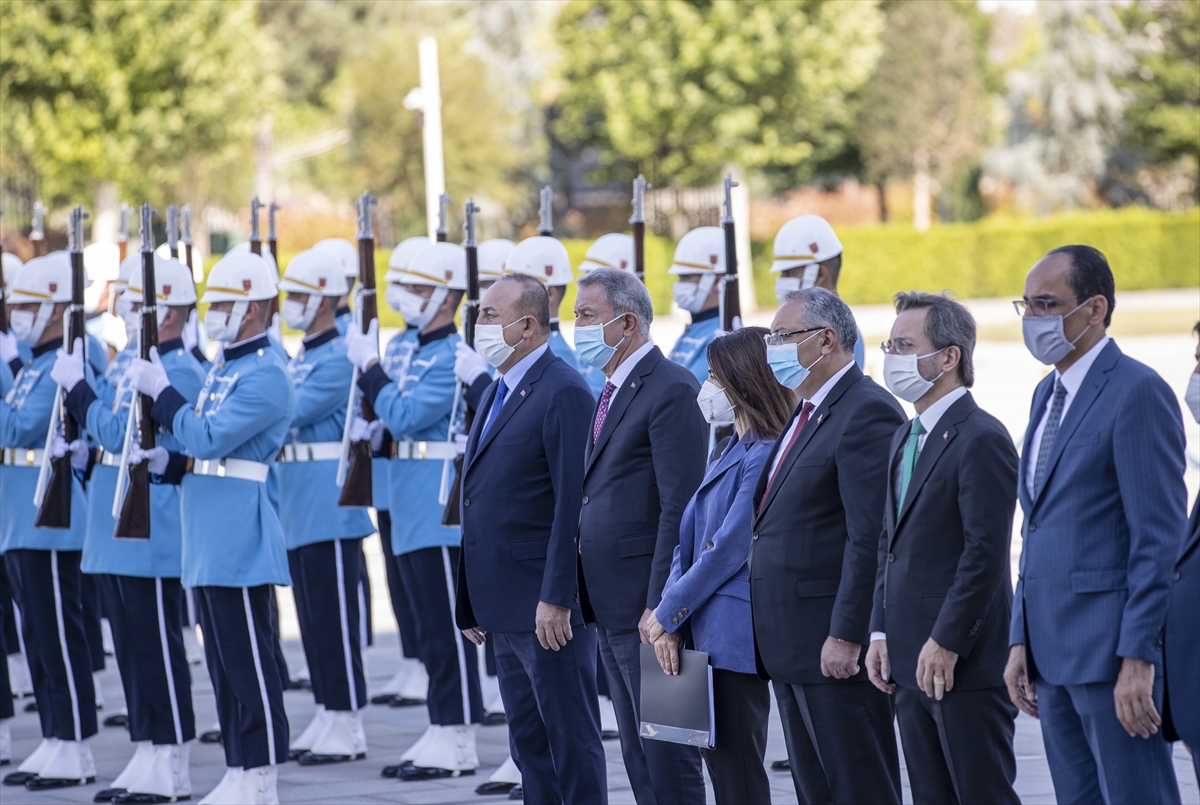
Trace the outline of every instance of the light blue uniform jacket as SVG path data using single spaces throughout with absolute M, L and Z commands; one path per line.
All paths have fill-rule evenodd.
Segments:
M 720 328 L 720 319 L 716 309 L 699 314 L 701 320 L 689 323 L 677 341 L 669 356 L 670 360 L 686 368 L 694 374 L 702 384 L 708 377 L 708 367 L 707 348 Z
M 753 495 L 763 467 L 774 442 L 732 440 L 720 458 L 708 466 L 704 480 L 686 508 L 680 524 L 680 544 L 675 548 L 669 577 L 654 615 L 672 635 L 685 623 L 689 623 L 695 648 L 708 653 L 714 667 L 742 673 L 756 674 L 750 595 L 748 556 L 752 539 Z
M 339 308 L 335 318 L 335 328 L 340 336 L 344 336 L 348 328 L 354 319 L 352 311 L 348 308 Z
M 194 407 L 176 390 L 169 388 L 158 397 L 153 410 L 154 418 L 177 438 L 187 453 L 199 460 L 234 458 L 272 465 L 294 416 L 295 396 L 285 363 L 265 335 L 236 347 L 226 349 L 210 370 Z M 185 587 L 207 586 L 242 587 L 269 584 L 290 585 L 284 536 L 274 505 L 270 504 L 266 484 L 250 480 L 187 474 L 180 481 L 182 520 L 182 582 Z
M 570 366 L 578 371 L 587 383 L 594 396 L 598 399 L 607 380 L 603 372 L 592 367 L 580 361 L 575 351 L 562 335 L 559 329 L 557 321 L 552 321 L 548 344 L 551 352 L 562 359 Z
M 340 443 L 343 434 L 347 401 L 353 368 L 346 358 L 346 344 L 335 328 L 306 340 L 288 366 L 295 398 L 295 411 L 284 444 Z M 278 479 L 280 520 L 289 550 L 318 542 L 367 536 L 375 530 L 365 509 L 340 508 L 337 502 L 341 491 L 336 484 L 338 460 L 275 463 L 272 473 Z
M 381 360 L 381 365 L 388 378 L 394 381 L 401 379 L 407 372 L 410 361 L 418 343 L 418 328 L 409 328 L 396 334 L 389 340 Z M 375 457 L 372 462 L 373 498 L 373 506 L 378 511 L 387 511 L 389 506 L 388 499 L 390 486 L 389 481 L 389 468 L 390 460 L 386 457 Z

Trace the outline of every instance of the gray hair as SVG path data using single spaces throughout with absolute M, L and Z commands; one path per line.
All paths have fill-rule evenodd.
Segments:
M 809 326 L 833 329 L 838 337 L 840 347 L 844 354 L 853 354 L 858 338 L 858 328 L 854 317 L 849 307 L 835 294 L 823 288 L 814 287 L 788 292 L 784 298 L 784 304 L 799 303 L 804 307 L 804 320 Z
M 974 380 L 973 353 L 976 342 L 976 323 L 968 309 L 950 296 L 948 291 L 938 294 L 914 291 L 900 292 L 894 296 L 894 305 L 898 314 L 907 310 L 927 309 L 924 330 L 934 349 L 939 351 L 951 346 L 958 347 L 961 355 L 958 367 L 959 376 L 965 387 L 972 388 Z
M 653 310 L 650 297 L 644 285 L 635 275 L 630 272 L 607 268 L 601 268 L 590 271 L 578 279 L 579 289 L 594 286 L 601 286 L 606 300 L 612 306 L 615 316 L 633 312 L 638 318 L 638 330 L 643 335 L 648 335 L 653 316 Z

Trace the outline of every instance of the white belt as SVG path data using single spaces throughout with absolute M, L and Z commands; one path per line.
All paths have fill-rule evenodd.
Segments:
M 341 442 L 323 442 L 321 443 L 293 443 L 285 444 L 281 449 L 276 460 L 283 463 L 290 463 L 337 460 L 341 459 L 342 446 Z
M 111 467 L 118 467 L 120 463 L 121 454 L 109 451 L 102 448 L 98 448 L 97 453 L 96 463 Z
M 210 460 L 191 459 L 187 472 L 197 475 L 246 480 L 262 483 L 266 481 L 269 473 L 269 466 L 263 463 L 233 458 L 222 458 Z
M 43 461 L 44 449 L 6 448 L 0 451 L 0 464 L 17 467 L 40 467 Z
M 458 453 L 455 443 L 451 442 L 419 441 L 404 440 L 392 442 L 389 454 L 390 458 L 400 460 L 441 460 L 454 459 Z

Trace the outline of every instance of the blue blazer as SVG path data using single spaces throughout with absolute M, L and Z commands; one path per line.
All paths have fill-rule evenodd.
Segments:
M 1169 581 L 1186 523 L 1186 489 L 1183 481 L 1185 444 L 1179 403 L 1169 386 L 1150 368 L 1124 355 L 1111 340 L 1096 358 L 1065 415 L 1049 458 L 1042 489 L 1031 499 L 1025 488 L 1032 437 L 1043 415 L 1056 375 L 1052 373 L 1036 388 L 1019 469 L 1018 496 L 1024 513 L 1023 546 L 1010 629 L 1010 644 L 1024 644 L 1039 677 L 1057 685 L 1115 682 L 1123 656 L 1161 664 Z
M 1187 531 L 1172 576 L 1166 627 L 1165 654 L 1165 736 L 1170 741 L 1177 736 L 1195 751 L 1200 751 L 1200 681 L 1197 677 L 1197 669 L 1200 665 L 1200 621 L 1196 618 L 1200 608 L 1200 498 L 1196 499 L 1188 524 Z
M 541 601 L 572 609 L 572 624 L 583 625 L 578 591 L 576 534 L 583 493 L 584 449 L 591 426 L 594 397 L 580 374 L 548 349 L 529 369 L 518 386 L 509 390 L 499 413 L 483 439 L 480 435 L 499 385 L 495 381 L 484 394 L 470 432 L 464 460 L 461 509 L 462 547 L 458 569 L 456 620 L 461 629 L 479 626 L 490 632 L 534 632 L 536 605 Z
M 774 441 L 731 441 L 720 458 L 710 465 L 703 482 L 687 506 L 681 520 L 679 545 L 675 547 L 670 575 L 654 615 L 671 635 L 689 622 L 694 647 L 709 654 L 713 667 L 749 674 L 756 673 L 750 593 L 748 557 L 752 538 L 753 492 Z

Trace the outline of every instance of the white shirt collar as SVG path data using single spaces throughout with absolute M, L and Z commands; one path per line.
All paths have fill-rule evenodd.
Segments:
M 1057 379 L 1061 381 L 1066 390 L 1068 396 L 1073 397 L 1078 390 L 1091 367 L 1105 346 L 1112 340 L 1106 335 L 1074 363 L 1064 372 L 1060 374 L 1056 371 Z
M 617 367 L 613 374 L 607 381 L 611 383 L 619 390 L 639 363 L 654 347 L 654 343 L 648 340 Z
M 548 342 L 537 347 L 527 355 L 520 360 L 503 375 L 505 385 L 510 391 L 519 386 L 528 370 L 548 349 Z
M 820 406 L 836 384 L 850 369 L 856 365 L 852 358 L 846 365 L 827 380 L 807 402 L 813 405 L 814 410 Z
M 964 386 L 958 386 L 929 406 L 919 417 L 926 434 L 931 433 L 947 410 L 958 400 L 967 394 L 968 389 Z

